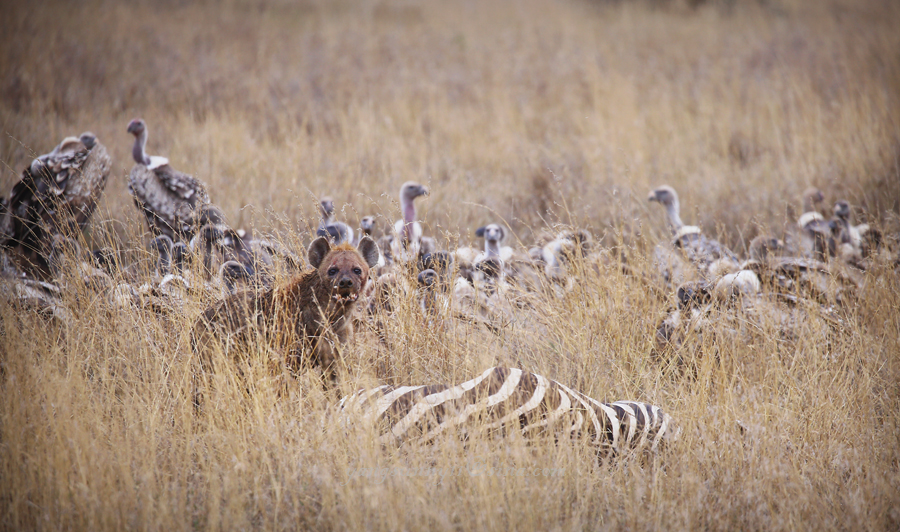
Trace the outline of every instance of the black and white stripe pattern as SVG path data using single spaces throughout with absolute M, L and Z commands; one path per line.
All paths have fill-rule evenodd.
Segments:
M 473 379 L 458 385 L 382 386 L 357 392 L 342 399 L 339 406 L 341 421 L 346 424 L 355 423 L 375 424 L 382 431 L 378 442 L 391 444 L 416 438 L 428 442 L 446 431 L 455 430 L 463 434 L 474 430 L 487 432 L 520 429 L 525 437 L 536 436 L 542 433 L 565 434 L 575 437 L 586 434 L 602 453 L 636 450 L 656 450 L 664 438 L 671 437 L 674 427 L 670 416 L 654 405 L 630 401 L 602 403 L 545 377 L 515 368 L 492 367 Z

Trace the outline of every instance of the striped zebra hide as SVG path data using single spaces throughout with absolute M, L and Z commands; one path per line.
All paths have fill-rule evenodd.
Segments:
M 508 434 L 509 430 L 519 429 L 526 438 L 550 433 L 555 435 L 566 434 L 573 438 L 585 435 L 605 454 L 630 450 L 656 450 L 664 439 L 671 439 L 674 427 L 671 417 L 656 406 L 632 401 L 600 402 L 557 382 L 533 373 L 514 368 L 492 367 L 473 379 L 458 385 L 381 386 L 359 391 L 342 399 L 339 405 L 339 419 L 345 425 L 363 423 L 378 426 L 380 443 L 398 443 L 414 439 L 429 442 L 441 434 L 454 431 L 463 436 L 477 432 Z

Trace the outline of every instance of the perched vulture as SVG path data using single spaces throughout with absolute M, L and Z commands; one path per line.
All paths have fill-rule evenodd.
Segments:
M 543 263 L 545 274 L 550 278 L 557 281 L 566 279 L 567 275 L 565 266 L 576 255 L 586 256 L 593 244 L 593 237 L 587 230 L 580 229 L 576 230 L 563 230 L 555 236 L 546 235 L 541 240 L 542 248 L 529 251 L 529 255 Z
M 373 239 L 375 238 L 373 234 L 375 226 L 375 217 L 370 215 L 362 218 L 360 222 L 360 230 L 361 236 L 368 236 Z
M 324 197 L 320 203 L 320 209 L 322 216 L 322 220 L 317 230 L 317 236 L 329 238 L 334 244 L 351 243 L 354 241 L 354 233 L 348 224 L 335 221 L 334 206 L 333 200 L 329 197 Z
M 172 255 L 173 241 L 166 235 L 160 235 L 150 240 L 148 248 L 156 253 L 157 259 L 155 268 L 156 274 L 162 277 L 172 272 Z
M 421 224 L 417 221 L 416 210 L 414 201 L 417 197 L 430 194 L 428 188 L 415 182 L 405 182 L 401 188 L 399 195 L 403 218 L 395 222 L 394 227 L 395 237 L 392 242 L 392 253 L 393 259 L 404 263 L 416 260 L 419 255 L 432 250 L 422 251 L 423 232 Z
M 476 237 L 483 237 L 485 242 L 484 252 L 478 255 L 474 260 L 475 264 L 488 259 L 498 259 L 503 263 L 510 260 L 513 255 L 513 249 L 509 246 L 500 246 L 506 236 L 506 232 L 504 228 L 497 224 L 490 224 L 479 228 L 475 230 Z
M 851 218 L 851 208 L 848 202 L 840 199 L 835 205 L 833 209 L 835 217 L 833 224 L 837 230 L 836 240 L 837 254 L 846 260 L 849 259 L 853 262 L 858 263 L 878 248 L 881 238 L 880 233 L 868 224 L 853 225 Z
M 227 294 L 233 294 L 237 291 L 239 286 L 245 289 L 254 287 L 254 278 L 253 273 L 248 267 L 241 263 L 233 260 L 230 260 L 223 263 L 220 268 L 219 273 L 224 289 Z
M 657 202 L 665 207 L 667 214 L 667 223 L 674 236 L 672 242 L 674 247 L 680 250 L 690 263 L 697 268 L 702 276 L 708 278 L 715 277 L 730 271 L 737 271 L 739 262 L 736 255 L 725 246 L 717 241 L 703 235 L 699 227 L 684 225 L 680 217 L 678 195 L 671 186 L 660 186 L 649 193 L 648 200 Z
M 828 249 L 834 245 L 831 241 L 831 228 L 829 223 L 817 209 L 817 205 L 821 204 L 824 200 L 824 194 L 817 188 L 809 188 L 803 193 L 802 200 L 804 213 L 798 218 L 798 226 L 801 232 L 801 253 L 807 257 L 812 257 L 818 260 L 824 260 L 831 253 Z
M 92 133 L 85 132 L 79 138 L 67 137 L 52 151 L 35 159 L 23 172 L 21 180 L 15 184 L 8 199 L 0 200 L 0 245 L 11 248 L 17 247 L 31 264 L 46 274 L 46 259 L 44 251 L 49 244 L 48 238 L 55 234 L 68 234 L 82 230 L 88 222 L 103 192 L 111 167 L 111 160 L 105 148 Z
M 441 281 L 441 276 L 434 269 L 424 269 L 418 274 L 417 279 L 420 289 L 420 307 L 426 317 L 433 318 L 437 318 L 448 313 L 451 304 L 451 300 L 442 288 L 446 286 Z
M 147 127 L 143 119 L 135 119 L 129 123 L 127 131 L 136 137 L 133 149 L 133 157 L 136 163 L 129 176 L 129 189 L 137 206 L 145 215 L 150 230 L 154 235 L 164 234 L 176 241 L 190 239 L 200 224 L 194 223 L 199 214 L 197 209 L 210 202 L 204 183 L 194 177 L 174 170 L 165 157 L 146 155 L 145 150 L 148 134 Z

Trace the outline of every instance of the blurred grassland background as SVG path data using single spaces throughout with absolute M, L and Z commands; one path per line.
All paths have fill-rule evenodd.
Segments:
M 900 220 L 900 3 L 873 1 L 655 1 L 288 2 L 101 2 L 6 2 L 0 17 L 0 193 L 6 194 L 23 167 L 67 136 L 91 129 L 113 155 L 113 172 L 92 226 L 111 227 L 121 247 L 143 247 L 145 230 L 126 188 L 132 138 L 124 131 L 130 119 L 143 116 L 151 129 L 147 152 L 167 156 L 175 168 L 203 179 L 233 225 L 283 233 L 302 246 L 317 223 L 317 196 L 331 195 L 348 224 L 367 214 L 398 218 L 397 189 L 406 180 L 423 181 L 433 192 L 420 207 L 428 232 L 443 241 L 474 242 L 473 228 L 504 219 L 524 245 L 556 222 L 589 228 L 600 242 L 644 246 L 667 238 L 661 210 L 645 201 L 650 188 L 667 182 L 680 192 L 683 217 L 742 253 L 752 237 L 767 231 L 782 237 L 800 213 L 799 196 L 810 185 L 856 206 L 856 216 L 896 235 Z M 495 335 L 461 323 L 441 330 L 424 323 L 413 301 L 397 310 L 389 326 L 390 349 L 363 333 L 353 346 L 346 391 L 378 379 L 398 384 L 469 379 L 490 364 L 512 364 L 545 374 L 601 400 L 633 398 L 657 403 L 679 420 L 684 435 L 654 467 L 597 467 L 589 449 L 485 442 L 384 451 L 328 425 L 328 397 L 303 378 L 285 395 L 262 374 L 249 385 L 220 386 L 217 407 L 198 417 L 190 404 L 187 331 L 204 302 L 190 302 L 184 321 L 172 323 L 73 300 L 80 322 L 61 329 L 2 307 L 3 361 L 0 367 L 0 525 L 11 529 L 433 529 L 896 529 L 900 524 L 900 290 L 893 272 L 875 272 L 837 330 L 808 327 L 790 343 L 763 327 L 748 341 L 724 334 L 691 346 L 696 376 L 688 378 L 650 356 L 655 326 L 671 302 L 652 297 L 640 283 L 613 271 L 583 274 L 583 285 L 565 300 L 550 298 L 522 324 Z M 459 475 L 440 483 L 417 477 L 374 481 L 351 474 L 357 467 L 452 467 L 473 459 L 564 468 L 567 474 L 547 480 Z

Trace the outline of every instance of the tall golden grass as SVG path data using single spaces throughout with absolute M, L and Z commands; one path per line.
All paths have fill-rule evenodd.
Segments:
M 281 237 L 300 253 L 317 221 L 316 197 L 328 194 L 342 207 L 340 217 L 353 224 L 366 213 L 396 219 L 398 185 L 413 178 L 432 187 L 421 212 L 430 233 L 446 244 L 474 242 L 473 228 L 488 222 L 508 222 L 517 245 L 529 245 L 539 231 L 560 223 L 589 228 L 602 245 L 627 245 L 632 272 L 646 272 L 648 248 L 666 237 L 661 213 L 644 200 L 650 187 L 667 182 L 681 192 L 684 218 L 740 251 L 760 232 L 791 236 L 801 191 L 812 184 L 855 205 L 859 217 L 895 235 L 900 224 L 900 7 L 890 2 L 556 2 L 532 0 L 521 2 L 101 2 L 5 5 L 0 20 L 0 155 L 4 193 L 35 154 L 46 152 L 64 136 L 91 129 L 110 150 L 115 168 L 87 238 L 95 245 L 114 244 L 132 259 L 146 257 L 144 226 L 126 190 L 132 138 L 124 131 L 130 118 L 142 115 L 150 127 L 149 151 L 205 181 L 232 224 Z M 387 449 L 331 423 L 336 393 L 325 393 L 313 374 L 284 383 L 259 370 L 223 369 L 199 412 L 192 405 L 190 326 L 209 301 L 189 296 L 182 315 L 162 317 L 140 310 L 111 310 L 98 295 L 71 286 L 65 303 L 76 318 L 62 324 L 6 304 L 0 305 L 0 523 L 7 529 L 700 529 L 898 529 L 900 516 L 900 280 L 883 266 L 868 272 L 857 301 L 826 322 L 812 318 L 787 338 L 772 323 L 744 323 L 729 313 L 673 355 L 653 356 L 655 327 L 672 303 L 617 268 L 578 270 L 576 288 L 564 298 L 546 295 L 497 332 L 457 320 L 434 328 L 411 301 L 402 302 L 385 325 L 384 340 L 364 329 L 344 352 L 342 391 L 382 383 L 462 382 L 492 364 L 514 365 L 546 375 L 601 400 L 636 399 L 658 404 L 679 421 L 682 437 L 650 464 L 599 465 L 590 447 L 486 439 Z M 486 466 L 527 470 L 529 475 L 492 475 Z M 667 356 L 688 360 L 690 372 L 668 362 Z

